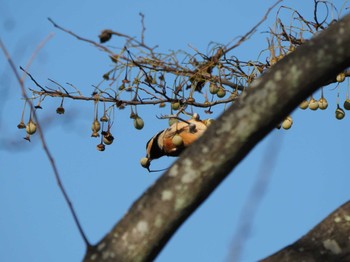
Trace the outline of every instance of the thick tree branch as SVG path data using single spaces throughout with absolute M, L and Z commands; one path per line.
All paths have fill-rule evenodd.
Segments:
M 349 241 L 350 223 L 350 200 L 336 210 L 299 240 L 274 254 L 260 261 L 263 262 L 281 262 L 279 261 L 287 262 L 302 261 L 307 262 L 326 261 L 330 262 L 345 261 L 350 261 L 350 245 Z
M 319 34 L 292 53 L 281 60 L 260 78 L 254 81 L 249 89 L 225 112 L 217 120 L 196 143 L 188 148 L 163 176 L 139 198 L 121 220 L 96 246 L 89 248 L 84 261 L 150 261 L 157 255 L 177 229 L 210 194 L 218 185 L 261 139 L 265 137 L 277 124 L 306 98 L 332 78 L 350 65 L 350 14 L 337 23 Z

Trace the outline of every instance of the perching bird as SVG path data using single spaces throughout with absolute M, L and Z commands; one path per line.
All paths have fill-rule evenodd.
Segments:
M 159 132 L 148 141 L 146 147 L 146 157 L 141 159 L 141 165 L 149 170 L 150 162 L 163 156 L 178 156 L 185 148 L 191 144 L 201 136 L 210 124 L 212 121 L 212 119 L 200 120 L 198 114 L 194 114 L 192 118 L 186 121 L 177 122 L 172 125 L 168 128 Z

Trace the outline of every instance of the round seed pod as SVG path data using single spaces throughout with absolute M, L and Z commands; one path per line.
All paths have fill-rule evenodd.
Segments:
M 340 120 L 344 118 L 345 117 L 345 113 L 343 109 L 338 106 L 335 112 L 335 115 L 338 120 Z
M 300 103 L 299 108 L 304 110 L 308 108 L 309 104 L 309 101 L 307 100 L 303 100 L 305 101 L 301 102 L 301 105 Z
M 336 81 L 339 82 L 339 83 L 344 81 L 345 79 L 345 74 L 346 73 L 343 72 L 339 73 L 336 77 Z
M 344 109 L 349 110 L 350 110 L 350 99 L 347 98 L 344 102 Z
M 209 88 L 210 93 L 213 94 L 217 94 L 218 90 L 219 92 L 219 87 L 214 83 L 210 83 Z
M 328 104 L 327 100 L 323 97 L 321 97 L 318 102 L 318 105 L 321 110 L 325 110 L 328 106 Z
M 150 166 L 150 160 L 146 157 L 142 158 L 141 157 L 140 163 L 142 167 L 147 168 Z
M 226 94 L 226 90 L 224 88 L 220 87 L 216 95 L 220 98 L 223 98 Z
M 56 111 L 57 114 L 64 114 L 65 112 L 65 111 L 64 107 L 61 106 L 57 108 Z
M 109 132 L 105 133 L 103 137 L 103 141 L 105 145 L 111 145 L 113 143 L 114 139 L 113 135 Z
M 142 118 L 138 117 L 137 116 L 134 120 L 134 127 L 139 130 L 141 130 L 144 126 L 144 122 Z
M 178 102 L 175 102 L 171 103 L 171 108 L 174 110 L 178 110 L 180 107 L 180 103 Z
M 177 134 L 172 138 L 172 143 L 177 147 L 181 146 L 183 144 L 183 140 L 181 136 Z
M 171 126 L 179 121 L 177 120 L 179 119 L 173 118 L 169 118 L 169 122 L 168 120 L 169 124 L 169 126 Z
M 290 129 L 293 123 L 293 121 L 291 117 L 289 115 L 282 123 L 282 128 L 286 130 Z
M 28 135 L 33 135 L 36 131 L 37 128 L 35 123 L 31 120 L 30 119 L 26 126 L 26 131 Z
M 309 108 L 312 110 L 317 110 L 319 106 L 319 105 L 318 101 L 313 98 L 311 98 L 309 102 Z
M 96 119 L 95 119 L 92 124 L 91 128 L 93 132 L 97 132 L 99 131 L 101 127 L 100 122 Z
M 105 149 L 105 145 L 101 143 L 97 145 L 96 148 L 98 151 L 104 151 Z

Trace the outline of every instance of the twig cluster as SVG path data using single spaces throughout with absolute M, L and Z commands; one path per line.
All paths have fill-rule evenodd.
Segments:
M 100 102 L 111 105 L 106 107 L 103 116 L 110 116 L 115 108 L 122 109 L 129 107 L 132 112 L 131 116 L 139 122 L 141 117 L 137 115 L 137 106 L 149 105 L 170 106 L 170 114 L 178 110 L 185 114 L 187 108 L 203 108 L 209 115 L 214 107 L 221 104 L 225 105 L 234 102 L 251 83 L 265 71 L 292 52 L 310 38 L 336 21 L 342 10 L 338 11 L 332 3 L 315 0 L 314 15 L 309 21 L 296 10 L 282 5 L 278 10 L 274 25 L 266 34 L 268 47 L 262 51 L 256 60 L 243 61 L 231 54 L 233 50 L 251 37 L 256 31 L 258 26 L 266 20 L 267 16 L 275 6 L 271 7 L 260 22 L 236 42 L 225 45 L 211 44 L 207 55 L 193 48 L 195 54 L 182 51 L 172 51 L 168 53 L 157 52 L 158 46 L 148 46 L 145 41 L 145 30 L 144 15 L 140 13 L 142 29 L 140 39 L 109 29 L 103 30 L 99 36 L 99 42 L 85 38 L 59 25 L 49 18 L 53 26 L 81 41 L 89 43 L 106 53 L 112 61 L 112 68 L 103 74 L 101 81 L 94 88 L 90 95 L 85 95 L 71 84 L 66 88 L 55 81 L 51 80 L 57 87 L 56 89 L 40 86 L 31 75 L 27 73 L 38 88 L 30 90 L 39 103 L 46 97 L 62 98 L 61 104 L 56 113 L 64 113 L 63 100 L 67 99 L 91 101 L 96 105 Z M 328 104 L 323 96 L 319 101 L 312 98 L 304 104 L 302 108 L 309 107 L 314 110 L 317 101 L 318 108 L 325 109 Z M 117 37 L 124 40 L 124 45 L 117 51 L 104 44 Z M 338 78 L 329 82 L 341 82 L 350 75 L 350 70 L 340 73 Z M 281 13 L 285 11 L 289 12 L 290 20 L 289 24 L 281 21 Z M 327 11 L 325 17 L 321 18 L 318 9 L 323 4 Z M 288 129 L 292 122 L 290 118 L 284 127 Z M 337 13 L 337 18 L 330 14 Z M 142 127 L 134 122 L 135 126 Z M 111 124 L 108 120 L 109 126 L 109 131 Z

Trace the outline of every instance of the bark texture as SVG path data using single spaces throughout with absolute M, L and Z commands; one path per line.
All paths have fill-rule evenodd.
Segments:
M 177 229 L 260 140 L 265 136 L 304 99 L 350 65 L 350 16 L 347 16 L 284 58 L 261 77 L 253 82 L 248 91 L 243 95 L 209 127 L 202 137 L 182 153 L 179 159 L 134 203 L 126 214 L 97 245 L 88 248 L 84 261 L 150 261 L 154 259 Z
M 274 254 L 260 261 L 262 262 L 293 262 L 297 261 L 310 262 L 314 262 L 325 261 L 329 262 L 350 261 L 350 201 L 340 207 L 320 223 L 313 229 L 300 239 L 291 245 L 286 247 Z

